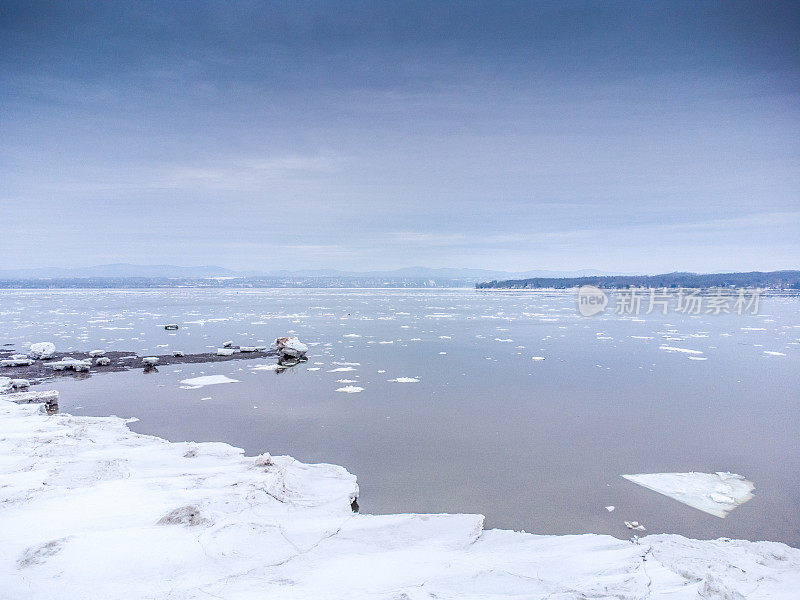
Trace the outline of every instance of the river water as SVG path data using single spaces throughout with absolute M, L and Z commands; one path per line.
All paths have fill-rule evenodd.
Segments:
M 273 363 L 274 359 L 163 366 L 153 373 L 135 371 L 54 380 L 38 388 L 60 390 L 62 413 L 137 417 L 133 430 L 177 441 L 225 441 L 253 453 L 289 454 L 302 461 L 339 463 L 359 477 L 361 512 L 475 512 L 485 514 L 487 526 L 551 534 L 594 532 L 630 537 L 623 521 L 639 520 L 649 533 L 670 532 L 697 538 L 724 537 L 777 540 L 800 546 L 800 302 L 797 298 L 765 297 L 757 315 L 578 315 L 575 292 L 443 290 L 266 289 L 151 289 L 145 290 L 0 290 L 0 342 L 23 352 L 32 341 L 53 341 L 60 350 L 126 350 L 140 355 L 213 351 L 228 339 L 241 346 L 268 343 L 278 336 L 292 333 L 310 345 L 309 361 L 282 372 L 253 368 Z M 755 483 L 754 497 L 722 520 L 624 480 L 622 474 L 692 471 L 740 473 Z M 225 375 L 237 382 L 190 389 L 181 380 L 206 375 Z M 164 331 L 163 323 L 180 323 L 179 331 Z M 354 394 L 336 390 L 349 387 L 364 389 Z M 664 346 L 697 352 L 665 351 Z

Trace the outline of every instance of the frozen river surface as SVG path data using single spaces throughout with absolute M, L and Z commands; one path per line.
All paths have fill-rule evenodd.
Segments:
M 176 441 L 225 441 L 255 453 L 289 454 L 302 461 L 339 463 L 358 476 L 362 513 L 440 512 L 485 514 L 487 526 L 547 533 L 595 532 L 630 537 L 625 521 L 642 523 L 648 533 L 677 533 L 696 538 L 724 537 L 782 541 L 800 547 L 800 302 L 795 298 L 765 298 L 758 315 L 661 315 L 580 317 L 574 293 L 453 290 L 176 290 L 45 290 L 0 292 L 0 342 L 22 352 L 33 342 L 51 340 L 60 351 L 127 350 L 140 355 L 213 351 L 228 339 L 242 345 L 258 345 L 290 332 L 309 344 L 309 362 L 279 373 L 264 360 L 166 366 L 146 375 L 140 370 L 53 381 L 45 387 L 61 391 L 60 411 L 81 415 L 137 417 L 132 429 Z M 686 472 L 736 472 L 754 483 L 753 498 L 721 519 L 621 478 L 623 474 Z M 180 323 L 179 331 L 164 331 L 163 323 Z

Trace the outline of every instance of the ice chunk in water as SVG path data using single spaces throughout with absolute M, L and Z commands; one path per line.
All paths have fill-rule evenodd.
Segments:
M 362 387 L 350 385 L 348 385 L 343 387 L 339 388 L 336 389 L 337 392 L 352 393 L 357 393 L 362 391 L 365 389 Z
M 191 389 L 196 389 L 204 386 L 211 385 L 237 382 L 239 381 L 223 375 L 209 375 L 207 376 L 203 376 L 181 380 L 181 383 L 187 386 L 191 386 Z
M 29 352 L 29 357 L 36 359 L 46 359 L 51 357 L 55 354 L 56 348 L 54 344 L 50 342 L 40 342 L 38 343 L 31 344 Z
M 667 473 L 622 475 L 622 477 L 637 484 L 672 498 L 699 510 L 718 517 L 723 518 L 732 510 L 753 497 L 754 484 L 740 475 L 726 472 L 717 472 L 712 474 L 692 472 L 688 473 Z

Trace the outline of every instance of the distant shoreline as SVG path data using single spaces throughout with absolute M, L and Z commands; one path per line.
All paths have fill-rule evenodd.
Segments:
M 800 270 L 785 270 L 768 272 L 743 272 L 704 274 L 690 273 L 672 273 L 648 276 L 644 275 L 622 276 L 592 276 L 569 278 L 534 278 L 485 282 L 476 284 L 476 289 L 539 289 L 544 288 L 563 289 L 574 288 L 589 285 L 605 289 L 638 287 L 651 288 L 708 288 L 731 287 L 761 288 L 772 290 L 793 290 L 800 291 Z
M 707 274 L 687 273 L 672 273 L 656 275 L 598 275 L 575 277 L 539 277 L 478 282 L 475 278 L 375 277 L 337 277 L 329 276 L 281 277 L 99 277 L 0 279 L 0 290 L 51 289 L 292 289 L 435 289 L 451 288 L 474 289 L 567 289 L 590 285 L 606 289 L 635 287 L 668 288 L 755 287 L 773 291 L 778 290 L 800 291 L 800 270 L 740 272 Z

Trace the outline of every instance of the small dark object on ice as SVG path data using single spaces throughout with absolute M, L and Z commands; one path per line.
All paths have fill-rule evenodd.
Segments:
M 177 324 L 166 324 L 168 325 L 164 325 L 164 329 L 167 330 L 177 330 L 179 329 L 179 325 Z

